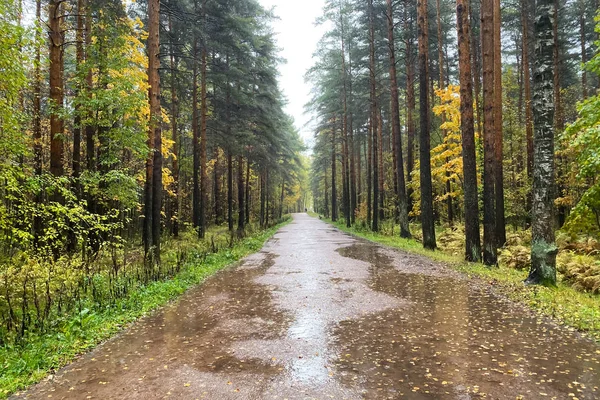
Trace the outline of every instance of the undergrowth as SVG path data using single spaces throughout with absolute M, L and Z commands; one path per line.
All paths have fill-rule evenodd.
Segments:
M 500 292 L 513 300 L 524 304 L 536 311 L 552 318 L 560 323 L 586 333 L 600 343 L 600 296 L 595 295 L 591 292 L 583 292 L 572 286 L 571 277 L 564 269 L 563 265 L 569 265 L 567 258 L 575 256 L 566 252 L 559 257 L 559 281 L 556 288 L 550 288 L 538 286 L 525 286 L 523 282 L 527 276 L 527 270 L 522 268 L 514 268 L 507 265 L 506 258 L 510 258 L 508 254 L 502 255 L 505 259 L 498 268 L 487 267 L 482 264 L 465 262 L 462 256 L 462 251 L 458 252 L 452 247 L 446 251 L 433 251 L 424 249 L 418 240 L 399 238 L 397 229 L 392 237 L 390 229 L 383 229 L 381 233 L 375 233 L 357 224 L 353 228 L 348 228 L 343 221 L 333 222 L 325 220 L 341 230 L 359 237 L 395 248 L 425 256 L 436 261 L 442 262 L 471 278 L 479 278 L 495 286 Z M 412 232 L 418 233 L 420 231 L 413 226 Z M 446 241 L 440 240 L 443 247 Z M 519 256 L 522 260 L 522 251 Z
M 191 287 L 200 283 L 209 276 L 250 254 L 259 250 L 264 244 L 289 219 L 274 227 L 254 233 L 241 240 L 234 242 L 232 246 L 222 247 L 216 253 L 208 254 L 200 250 L 207 246 L 191 236 L 181 239 L 192 243 L 173 243 L 169 246 L 164 246 L 163 262 L 172 261 L 179 247 L 184 245 L 192 250 L 180 270 L 172 279 L 156 281 L 132 290 L 127 296 L 101 308 L 96 307 L 92 304 L 82 304 L 79 311 L 65 319 L 61 324 L 42 334 L 31 333 L 18 343 L 7 343 L 0 348 L 0 398 L 5 398 L 12 393 L 39 381 L 50 373 L 67 364 L 80 354 L 92 348 L 121 330 L 128 324 L 174 299 Z M 228 235 L 225 231 L 219 235 Z

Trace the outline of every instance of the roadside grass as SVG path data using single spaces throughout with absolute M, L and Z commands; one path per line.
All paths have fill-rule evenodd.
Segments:
M 79 314 L 66 319 L 65 323 L 56 329 L 43 335 L 30 335 L 20 344 L 7 344 L 0 348 L 0 400 L 15 392 L 26 388 L 74 360 L 79 355 L 84 353 L 125 328 L 134 321 L 176 298 L 192 287 L 198 285 L 208 277 L 248 255 L 260 250 L 266 241 L 275 234 L 278 229 L 290 222 L 289 219 L 269 229 L 257 232 L 241 240 L 234 243 L 232 247 L 224 247 L 216 253 L 204 255 L 191 253 L 187 262 L 182 266 L 181 271 L 171 279 L 153 282 L 135 289 L 127 297 L 117 300 L 113 304 L 99 310 L 92 307 L 83 309 Z M 171 254 L 166 254 L 164 258 L 169 261 Z
M 397 249 L 424 256 L 436 261 L 444 263 L 471 278 L 477 278 L 495 286 L 497 290 L 511 299 L 527 306 L 539 313 L 550 317 L 560 324 L 577 330 L 586 334 L 600 343 L 600 296 L 581 292 L 562 282 L 560 274 L 557 287 L 553 288 L 538 286 L 525 286 L 523 282 L 527 276 L 527 270 L 519 270 L 503 267 L 491 268 L 482 264 L 465 262 L 462 257 L 442 252 L 424 249 L 419 241 L 412 239 L 404 239 L 399 237 L 372 232 L 358 226 L 347 228 L 344 221 L 333 222 L 329 219 L 322 219 L 347 233 Z

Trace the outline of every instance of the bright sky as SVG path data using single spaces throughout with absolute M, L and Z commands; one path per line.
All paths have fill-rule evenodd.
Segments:
M 267 9 L 275 6 L 275 13 L 280 19 L 273 22 L 274 30 L 277 35 L 278 45 L 281 49 L 280 56 L 287 60 L 287 64 L 280 65 L 280 85 L 289 102 L 285 111 L 294 118 L 296 127 L 307 144 L 312 143 L 313 132 L 309 123 L 311 118 L 309 114 L 304 115 L 304 105 L 310 101 L 310 85 L 304 82 L 304 76 L 306 72 L 314 63 L 312 56 L 316 49 L 317 43 L 323 34 L 325 28 L 315 26 L 314 21 L 321 15 L 325 0 L 258 0 Z

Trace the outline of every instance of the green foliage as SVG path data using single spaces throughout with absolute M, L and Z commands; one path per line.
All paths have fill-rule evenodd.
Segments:
M 197 236 L 192 233 L 179 240 L 172 240 L 164 246 L 163 263 L 171 266 L 173 274 L 157 281 L 132 287 L 126 294 L 117 298 L 109 298 L 115 293 L 99 269 L 90 284 L 94 283 L 96 291 L 103 293 L 103 297 L 97 301 L 80 298 L 76 306 L 67 312 L 53 313 L 53 323 L 44 331 L 29 331 L 19 343 L 4 343 L 0 349 L 0 399 L 14 392 L 40 380 L 49 372 L 57 369 L 66 364 L 79 354 L 86 351 L 125 327 L 129 323 L 182 294 L 189 288 L 200 283 L 209 276 L 247 255 L 259 250 L 263 245 L 282 225 L 278 225 L 267 230 L 258 232 L 221 248 L 216 254 L 210 251 L 211 243 L 207 241 L 198 241 Z M 71 260 L 63 259 L 48 265 L 50 269 L 40 270 L 38 266 L 26 266 L 30 279 L 50 273 L 66 277 L 63 288 L 71 288 L 77 281 L 77 264 Z M 229 239 L 227 232 L 211 232 L 218 243 L 227 243 Z M 141 268 L 139 256 L 130 268 Z M 104 261 L 111 263 L 112 256 L 108 256 Z
M 597 178 L 600 173 L 600 95 L 594 95 L 578 104 L 578 119 L 569 126 L 561 138 L 573 154 L 575 162 L 570 165 L 578 182 L 583 186 L 582 193 L 572 190 L 573 194 L 578 198 L 570 200 L 575 205 L 570 214 L 565 229 L 574 234 L 581 233 L 592 234 L 598 237 L 600 233 L 600 182 Z M 584 68 L 600 76 L 600 52 L 588 62 Z M 596 41 L 596 47 L 600 49 L 600 41 Z
M 23 127 L 22 91 L 28 82 L 26 67 L 30 61 L 26 52 L 21 50 L 30 44 L 26 30 L 19 24 L 19 2 L 14 0 L 1 0 L 0 5 L 0 61 L 0 169 L 5 168 L 7 162 L 17 155 L 22 155 L 25 151 L 26 141 L 22 131 Z

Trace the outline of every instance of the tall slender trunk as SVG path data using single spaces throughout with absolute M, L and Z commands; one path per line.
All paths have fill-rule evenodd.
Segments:
M 260 175 L 260 226 L 263 227 L 265 226 L 265 199 L 266 201 L 265 190 L 266 170 L 262 168 Z M 325 186 L 325 196 L 327 196 L 327 189 Z M 327 204 L 327 201 L 325 201 L 325 204 Z
M 175 53 L 174 33 L 173 30 L 171 15 L 169 13 L 169 17 L 170 47 L 170 61 L 171 83 L 171 123 L 173 147 L 172 167 L 173 187 L 173 197 L 171 203 L 172 214 L 171 217 L 171 233 L 174 237 L 178 237 L 179 233 L 179 205 L 180 201 L 179 196 L 179 156 L 178 111 L 177 80 L 176 72 L 177 70 L 177 61 Z
M 326 218 L 329 218 L 330 214 L 329 209 L 329 186 L 327 176 L 328 178 L 328 171 L 326 170 L 324 174 L 324 213 Z
M 494 187 L 495 183 L 494 164 L 495 153 L 494 148 L 495 141 L 494 108 L 494 49 L 493 20 L 494 0 L 481 0 L 481 15 L 483 78 L 484 138 L 483 204 L 484 208 L 484 239 L 483 260 L 486 265 L 497 265 L 497 242 L 495 236 L 496 231 L 495 194 Z
M 378 104 L 377 114 L 378 144 L 377 151 L 378 157 L 378 175 L 377 179 L 379 195 L 379 220 L 380 222 L 385 218 L 384 211 L 384 198 L 385 194 L 384 185 L 384 177 L 383 150 L 383 121 L 381 113 L 381 109 Z
M 561 92 L 560 69 L 561 64 L 559 46 L 559 32 L 558 28 L 559 22 L 559 0 L 554 0 L 553 19 L 553 72 L 554 74 L 553 81 L 555 116 L 555 132 L 559 133 L 564 130 L 564 118 Z M 564 165 L 566 161 L 560 152 L 557 157 L 555 173 L 557 174 L 555 197 L 560 197 L 564 189 L 563 185 Z M 557 210 L 558 226 L 560 229 L 564 224 L 566 219 L 567 209 L 564 205 L 560 205 Z
M 228 228 L 230 232 L 233 232 L 234 227 L 233 206 L 233 159 L 231 150 L 228 150 L 227 155 L 227 185 L 228 189 L 227 193 L 228 215 Z
M 193 64 L 192 71 L 192 140 L 193 162 L 192 170 L 193 175 L 192 212 L 192 221 L 195 228 L 199 229 L 200 223 L 201 194 L 200 185 L 200 132 L 199 127 L 198 90 L 198 39 L 194 37 L 193 46 L 193 55 L 192 60 Z
M 564 128 L 564 123 L 562 101 L 560 75 L 560 66 L 561 62 L 560 57 L 559 32 L 559 16 L 558 11 L 560 6 L 559 4 L 559 0 L 554 0 L 553 16 L 552 17 L 553 22 L 552 26 L 553 30 L 553 82 L 554 98 L 555 116 L 554 114 L 555 122 L 555 127 L 557 132 L 561 132 Z
M 48 16 L 49 20 L 48 24 L 49 30 L 49 75 L 50 97 L 52 105 L 50 116 L 50 170 L 51 174 L 58 177 L 64 175 L 64 121 L 62 116 L 64 83 L 63 73 L 64 55 L 64 33 L 62 25 L 63 17 L 63 2 L 60 0 L 49 0 Z
M 149 99 L 150 120 L 149 127 L 149 146 L 151 154 L 147 163 L 147 181 L 151 175 L 150 184 L 151 199 L 147 198 L 146 208 L 147 212 L 146 217 L 151 214 L 150 233 L 146 239 L 154 249 L 153 260 L 156 264 L 160 262 L 161 211 L 162 205 L 162 154 L 161 147 L 162 143 L 161 130 L 160 84 L 159 69 L 160 65 L 159 54 L 159 26 L 160 0 L 149 0 L 148 7 L 148 37 L 147 42 L 148 64 Z
M 245 198 L 244 179 L 244 165 L 243 156 L 239 154 L 237 163 L 238 165 L 238 234 L 243 236 L 245 227 L 245 209 L 244 202 Z
M 481 50 L 480 46 L 481 42 L 481 31 L 478 36 L 474 28 L 471 32 L 471 52 L 473 69 L 472 73 L 473 77 L 473 83 L 475 103 L 475 109 L 477 121 L 477 133 L 481 138 L 483 129 L 482 107 L 481 84 Z M 469 15 L 471 26 L 472 27 L 476 24 L 477 20 L 473 13 L 472 7 L 469 7 Z
M 470 21 L 469 14 L 470 0 L 457 0 L 457 28 L 459 63 L 461 128 L 463 167 L 463 176 L 465 231 L 465 257 L 467 261 L 477 262 L 481 261 L 481 247 L 480 236 L 477 179 L 477 168 L 475 144 L 475 136 L 473 102 L 473 82 L 471 70 Z
M 75 118 L 74 116 L 73 137 L 72 173 L 74 179 L 76 180 L 80 177 L 81 171 L 81 120 L 81 110 L 78 101 L 74 107 Z M 80 75 L 81 67 L 84 61 L 84 39 L 83 35 L 85 27 L 85 17 L 86 13 L 84 0 L 77 0 L 77 28 L 75 37 L 76 43 L 76 66 L 77 74 Z M 75 90 L 75 97 L 79 97 L 81 92 L 81 84 L 77 83 Z
M 376 92 L 375 59 L 375 29 L 373 0 L 369 0 L 368 4 L 369 16 L 369 62 L 370 84 L 370 110 L 372 150 L 370 153 L 373 173 L 373 205 L 372 209 L 373 213 L 372 222 L 371 226 L 373 231 L 379 231 L 379 194 L 378 161 L 378 112 Z
M 353 104 L 352 73 L 352 57 L 348 56 L 348 70 L 347 77 L 349 77 L 348 82 L 348 102 L 350 103 L 349 108 L 350 108 L 348 118 L 349 147 L 350 167 L 350 184 L 351 224 L 355 222 L 356 211 L 359 205 L 357 190 L 360 192 L 360 177 L 357 184 L 356 161 L 356 148 L 357 148 L 354 135 L 353 124 L 352 104 Z M 348 45 L 348 52 L 351 56 L 352 52 L 351 45 L 351 41 Z M 359 149 L 359 153 L 358 157 L 360 157 L 360 147 Z
M 533 284 L 556 285 L 556 256 L 558 250 L 555 243 L 555 237 L 553 213 L 554 195 L 554 112 L 554 87 L 553 52 L 552 46 L 554 33 L 552 25 L 553 15 L 553 0 L 537 0 L 536 7 L 535 35 L 534 80 L 533 112 L 534 116 L 534 162 L 533 185 L 532 226 L 531 267 L 526 283 Z
M 446 87 L 446 83 L 444 67 L 444 49 L 441 19 L 441 7 L 440 0 L 436 0 L 436 9 L 438 50 L 439 82 L 439 88 L 441 89 Z M 452 183 L 450 177 L 450 171 L 445 171 L 446 178 L 445 189 L 447 210 L 448 222 L 451 227 L 453 223 L 453 200 L 451 195 L 452 191 Z M 441 118 L 442 126 L 446 121 L 446 117 L 445 113 L 442 113 Z M 444 129 L 442 129 L 442 134 L 444 137 L 449 133 Z M 446 162 L 448 163 L 450 159 L 446 158 Z
M 250 175 L 251 170 L 250 165 L 250 160 L 249 158 L 246 164 L 245 187 L 245 223 L 248 224 L 250 223 L 250 214 L 251 198 Z
M 495 223 L 496 228 L 495 237 L 498 247 L 502 247 L 506 241 L 505 216 L 504 204 L 503 159 L 503 115 L 502 110 L 503 106 L 502 85 L 501 33 L 501 13 L 500 0 L 494 0 L 494 59 L 494 129 L 495 133 L 494 146 L 495 161 L 494 166 L 495 192 L 495 210 L 496 214 Z
M 412 34 L 406 40 L 405 62 L 406 64 L 406 91 L 407 113 L 406 119 L 407 137 L 407 184 L 408 188 L 407 193 L 407 213 L 411 213 L 413 208 L 412 189 L 410 185 L 412 179 L 412 173 L 414 169 L 414 142 L 416 129 L 414 117 L 416 107 L 415 84 L 415 73 L 413 55 L 413 51 Z M 407 12 L 408 4 L 404 9 L 404 17 L 405 21 L 404 30 L 407 34 L 413 31 L 413 25 Z
M 219 152 L 219 147 L 215 146 L 214 153 L 213 158 L 214 156 L 215 163 L 213 169 L 214 191 L 213 195 L 214 199 L 215 225 L 219 225 L 223 220 L 223 208 L 221 202 L 221 175 Z
M 41 62 L 41 48 L 40 48 L 42 41 L 41 28 L 42 24 L 41 17 L 41 0 L 36 0 L 36 22 L 37 26 L 36 35 L 37 42 L 35 50 L 34 79 L 33 96 L 33 141 L 34 163 L 34 170 L 36 175 L 39 176 L 42 174 L 43 161 L 42 156 L 42 138 L 41 115 L 41 89 L 42 85 Z M 37 200 L 41 201 L 41 197 Z
M 367 135 L 367 145 L 368 149 L 365 155 L 365 161 L 367 164 L 367 172 L 366 176 L 367 190 L 367 214 L 366 218 L 367 226 L 371 228 L 372 216 L 372 175 L 373 163 L 372 164 L 373 157 L 373 128 L 374 124 L 371 117 L 369 119 L 369 123 Z
M 279 211 L 278 216 L 279 220 L 281 220 L 283 216 L 283 208 L 285 189 L 285 181 L 286 180 L 282 181 L 281 188 L 280 198 Z
M 531 104 L 531 83 L 529 57 L 529 18 L 526 0 L 521 0 L 521 12 L 522 28 L 523 32 L 522 37 L 523 42 L 522 47 L 522 55 L 524 90 L 525 102 L 524 100 L 525 110 L 526 139 L 527 143 L 527 176 L 531 179 L 533 175 L 533 118 Z
M 331 131 L 331 176 L 332 174 L 331 183 L 331 194 L 332 198 L 331 205 L 332 203 L 331 218 L 333 222 L 337 221 L 338 217 L 337 192 L 337 188 L 336 177 L 337 173 L 336 166 L 336 161 L 337 157 L 336 152 L 336 119 L 334 116 Z
M 348 83 L 345 48 L 345 28 L 344 23 L 342 1 L 339 2 L 340 25 L 340 37 L 342 64 L 341 62 L 343 86 L 342 101 L 343 108 L 342 125 L 342 141 L 343 195 L 343 206 L 345 222 L 347 227 L 351 227 L 350 170 L 350 166 L 348 142 L 348 125 L 349 121 L 348 110 Z
M 207 52 L 205 44 L 203 43 L 201 55 L 201 118 L 200 141 L 200 198 L 199 221 L 199 237 L 204 239 L 206 230 L 206 220 L 207 198 L 208 186 L 207 163 L 207 120 L 208 116 L 207 93 Z
M 428 33 L 427 10 L 427 0 L 418 0 L 417 8 L 418 12 L 418 36 L 419 58 L 420 98 L 420 147 L 419 151 L 420 159 L 421 210 L 421 219 L 423 235 L 423 247 L 430 249 L 436 249 L 436 242 L 433 209 L 433 195 L 430 157 L 430 127 L 429 114 L 430 110 L 427 86 L 429 81 L 428 70 Z

